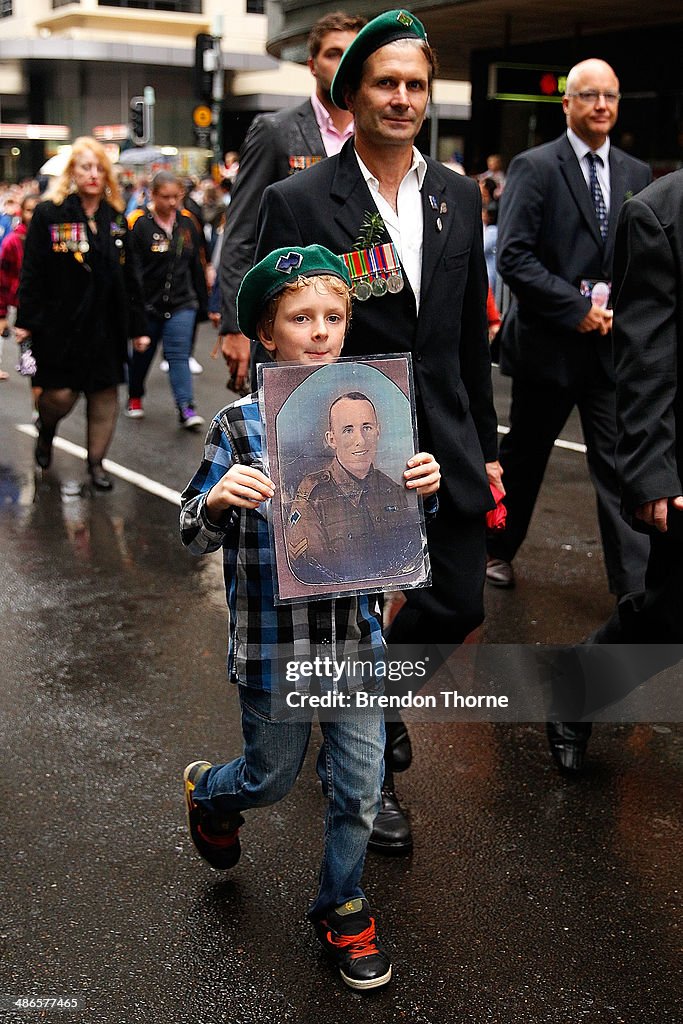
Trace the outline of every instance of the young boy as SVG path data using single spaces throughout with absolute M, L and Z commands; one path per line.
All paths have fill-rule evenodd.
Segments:
M 190 834 L 199 853 L 215 869 L 234 867 L 240 856 L 239 830 L 243 811 L 273 803 L 288 794 L 299 773 L 311 734 L 311 721 L 289 718 L 274 706 L 278 682 L 271 658 L 284 649 L 334 655 L 340 645 L 346 657 L 352 651 L 382 650 L 381 607 L 376 595 L 275 605 L 272 584 L 267 504 L 274 494 L 273 484 L 263 472 L 263 429 L 255 394 L 219 411 L 207 435 L 203 463 L 182 495 L 181 532 L 183 542 L 195 555 L 222 549 L 230 623 L 228 674 L 239 687 L 245 752 L 227 765 L 196 761 L 186 767 L 184 777 Z M 318 894 L 308 913 L 320 942 L 337 965 L 345 984 L 365 991 L 388 983 L 392 972 L 391 961 L 377 939 L 375 923 L 360 884 L 367 844 L 379 806 L 383 768 L 384 726 L 381 708 L 350 708 L 340 710 L 336 720 L 320 722 L 323 742 L 316 767 L 328 802 Z M 245 275 L 236 301 L 240 330 L 249 337 L 258 337 L 278 362 L 331 363 L 339 357 L 350 316 L 350 277 L 342 260 L 321 246 L 275 250 Z M 424 497 L 434 495 L 440 483 L 439 467 L 432 456 L 424 452 L 409 458 L 404 475 L 407 487 Z

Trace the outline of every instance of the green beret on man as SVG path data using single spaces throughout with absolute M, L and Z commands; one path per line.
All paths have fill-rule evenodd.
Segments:
M 384 46 L 402 39 L 414 39 L 421 42 L 427 42 L 426 30 L 420 20 L 414 15 L 402 9 L 398 9 L 383 13 L 366 24 L 343 53 L 331 86 L 331 97 L 336 106 L 342 109 L 347 109 L 344 94 L 345 87 L 349 81 L 360 77 L 360 71 L 365 60 L 374 52 Z
M 340 278 L 350 289 L 351 279 L 344 261 L 324 246 L 315 244 L 304 247 L 293 246 L 276 249 L 248 271 L 241 283 L 236 301 L 238 324 L 242 333 L 253 339 L 257 338 L 256 328 L 266 304 L 288 285 L 300 277 L 330 275 Z

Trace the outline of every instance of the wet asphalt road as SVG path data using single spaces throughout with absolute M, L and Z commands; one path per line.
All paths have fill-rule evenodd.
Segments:
M 194 853 L 185 828 L 180 777 L 185 763 L 199 756 L 222 760 L 240 749 L 239 721 L 224 675 L 225 615 L 219 560 L 191 558 L 179 545 L 176 506 L 119 479 L 112 495 L 78 494 L 84 464 L 59 450 L 51 471 L 35 481 L 31 439 L 15 427 L 29 422 L 28 388 L 15 374 L 0 390 L 0 674 L 0 727 L 3 789 L 0 936 L 0 1006 L 20 996 L 79 997 L 81 1010 L 52 1012 L 48 1018 L 110 1024 L 154 1021 L 205 1024 L 404 1022 L 414 1024 L 673 1024 L 683 1017 L 680 977 L 681 789 L 683 729 L 677 725 L 597 726 L 588 769 L 580 781 L 565 781 L 551 766 L 541 725 L 415 724 L 415 767 L 399 779 L 399 792 L 411 816 L 417 844 L 410 859 L 368 857 L 364 882 L 395 964 L 395 980 L 385 990 L 362 996 L 345 988 L 317 949 L 304 915 L 316 881 L 323 806 L 310 750 L 302 776 L 287 801 L 248 818 L 239 867 L 225 877 L 211 871 Z M 587 634 L 609 611 L 591 492 L 581 454 L 555 452 L 532 531 L 517 561 L 519 584 L 514 592 L 489 590 L 484 642 L 571 642 Z M 179 491 L 200 459 L 203 436 L 182 434 L 175 422 L 166 379 L 155 369 L 142 423 L 121 418 L 110 458 Z M 198 353 L 207 370 L 196 382 L 199 408 L 206 416 L 230 398 L 221 366 L 208 360 L 209 332 L 203 328 Z M 63 423 L 62 437 L 83 444 L 83 421 L 80 410 Z M 10 1009 L 1 1020 L 47 1020 L 38 1011 Z M 500 415 L 505 420 L 506 389 L 498 382 Z M 580 440 L 571 422 L 564 437 Z

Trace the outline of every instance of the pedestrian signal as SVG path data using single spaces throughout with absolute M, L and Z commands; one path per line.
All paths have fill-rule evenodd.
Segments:
M 130 101 L 129 131 L 130 137 L 133 142 L 138 145 L 146 142 L 148 137 L 147 135 L 145 121 L 145 106 L 143 97 L 136 97 Z
M 194 91 L 196 97 L 206 101 L 212 100 L 213 78 L 215 67 L 215 50 L 214 37 L 207 33 L 198 33 L 195 39 Z

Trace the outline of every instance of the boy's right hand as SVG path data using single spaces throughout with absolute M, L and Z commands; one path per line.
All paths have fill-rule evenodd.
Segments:
M 223 512 L 232 507 L 254 509 L 264 501 L 272 497 L 274 493 L 274 485 L 266 475 L 256 468 L 235 463 L 221 479 L 207 494 L 206 507 L 211 520 L 214 514 L 217 520 Z

